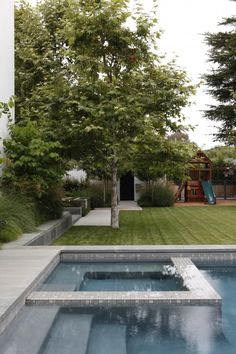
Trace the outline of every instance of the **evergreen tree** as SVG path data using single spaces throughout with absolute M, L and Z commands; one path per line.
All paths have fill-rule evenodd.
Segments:
M 217 33 L 208 33 L 206 36 L 206 43 L 210 46 L 209 55 L 209 60 L 212 65 L 211 72 L 205 75 L 206 82 L 209 87 L 209 93 L 216 99 L 217 103 L 209 106 L 209 108 L 205 113 L 206 117 L 214 121 L 222 123 L 221 127 L 216 135 L 216 139 L 220 140 L 231 145 L 236 145 L 236 16 L 223 20 L 220 25 L 225 29 Z

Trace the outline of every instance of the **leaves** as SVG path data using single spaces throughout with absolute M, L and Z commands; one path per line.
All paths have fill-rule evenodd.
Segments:
M 43 132 L 39 130 L 37 124 L 30 121 L 21 125 L 12 125 L 10 129 L 10 137 L 4 141 L 5 154 L 7 159 L 2 178 L 2 184 L 9 187 L 19 189 L 22 193 L 26 193 L 38 197 L 43 193 L 45 193 L 54 185 L 60 182 L 65 172 L 65 164 L 61 156 L 61 146 L 57 141 L 47 140 L 47 136 Z
M 231 145 L 236 145 L 236 133 L 235 129 L 236 115 L 236 103 L 235 99 L 236 77 L 236 29 L 236 17 L 232 17 L 224 20 L 221 24 L 221 26 L 229 26 L 227 30 L 216 33 L 206 33 L 206 42 L 209 46 L 209 60 L 212 64 L 211 72 L 205 75 L 206 82 L 209 88 L 209 92 L 219 103 L 210 106 L 205 112 L 206 117 L 212 120 L 219 121 L 223 124 L 215 137 L 218 139 Z
M 162 150 L 166 135 L 179 129 L 182 123 L 182 108 L 188 104 L 188 99 L 194 90 L 188 80 L 185 72 L 175 67 L 173 63 L 162 65 L 161 60 L 154 49 L 159 33 L 156 29 L 156 7 L 151 15 L 145 14 L 140 5 L 137 14 L 130 14 L 127 0 L 105 0 L 101 1 L 87 0 L 42 0 L 35 9 L 21 1 L 16 9 L 16 69 L 17 117 L 18 121 L 31 120 L 36 121 L 43 129 L 54 132 L 54 140 L 59 140 L 63 148 L 60 152 L 69 159 L 73 158 L 79 161 L 80 166 L 90 174 L 110 176 L 111 168 L 115 164 L 120 174 L 125 168 L 131 169 L 136 145 L 147 133 L 150 126 L 153 134 L 162 137 L 157 142 Z M 131 29 L 128 23 L 131 17 L 134 25 Z M 169 157 L 168 152 L 162 156 Z

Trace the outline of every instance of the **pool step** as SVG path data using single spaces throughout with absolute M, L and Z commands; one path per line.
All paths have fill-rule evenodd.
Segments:
M 42 354 L 70 354 L 74 353 L 79 354 L 87 354 L 87 349 L 88 341 L 91 328 L 92 320 L 93 316 L 85 314 L 79 314 L 75 312 L 71 312 L 67 310 L 60 312 L 54 325 L 48 335 L 39 353 Z
M 54 307 L 44 309 L 39 307 L 31 308 L 26 308 L 27 315 L 21 318 L 21 314 L 20 313 L 17 319 L 15 325 L 14 333 L 9 333 L 7 337 L 2 344 L 0 339 L 0 354 L 38 354 L 39 350 L 43 343 L 53 323 L 58 312 L 58 308 Z M 14 335 L 14 342 L 12 339 Z
M 68 284 L 64 283 L 60 284 L 56 284 L 52 283 L 53 284 L 47 283 L 43 283 L 45 284 L 42 284 L 39 290 L 40 291 L 75 291 L 77 287 L 76 284 Z
M 88 347 L 87 354 L 126 354 L 126 325 L 112 324 L 108 325 L 104 324 L 93 325 L 91 332 Z

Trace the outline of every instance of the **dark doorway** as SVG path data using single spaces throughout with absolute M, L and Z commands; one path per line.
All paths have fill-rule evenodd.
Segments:
M 128 172 L 128 173 L 120 178 L 120 200 L 134 200 L 134 177 L 132 173 L 133 172 Z

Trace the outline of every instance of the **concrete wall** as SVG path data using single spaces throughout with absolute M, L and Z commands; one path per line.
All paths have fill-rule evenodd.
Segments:
M 1 0 L 0 3 L 0 101 L 4 102 L 8 102 L 10 97 L 14 94 L 14 0 Z M 5 116 L 0 119 L 0 138 L 6 138 L 8 133 L 7 128 L 7 120 Z M 0 141 L 0 149 L 2 155 L 2 139 Z M 1 166 L 0 168 L 0 174 L 1 172 Z M 14 114 L 14 111 L 11 112 Z

